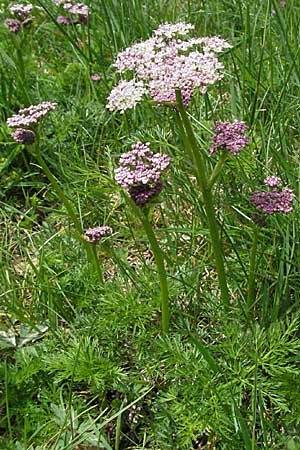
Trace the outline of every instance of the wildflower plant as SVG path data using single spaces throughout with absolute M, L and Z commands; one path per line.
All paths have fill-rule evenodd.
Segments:
M 161 294 L 162 316 L 162 327 L 163 333 L 167 333 L 169 325 L 169 297 L 168 286 L 163 254 L 148 217 L 148 210 L 150 202 L 157 197 L 163 188 L 163 183 L 160 178 L 169 165 L 171 160 L 167 154 L 153 153 L 150 147 L 150 143 L 143 143 L 138 141 L 132 145 L 132 150 L 121 155 L 119 162 L 119 166 L 115 171 L 115 181 L 128 192 L 131 201 L 130 203 L 136 215 L 140 218 L 150 243 L 156 262 L 158 274 L 160 282 Z
M 214 200 L 215 186 L 224 165 L 230 156 L 235 158 L 249 145 L 248 126 L 242 121 L 226 122 L 217 122 L 212 129 L 212 144 L 208 150 L 210 154 L 219 153 L 219 158 L 213 169 L 209 170 L 206 163 L 205 150 L 200 146 L 187 110 L 196 92 L 207 93 L 207 88 L 224 78 L 223 65 L 218 58 L 218 54 L 232 47 L 229 43 L 217 36 L 211 37 L 189 38 L 185 37 L 195 28 L 191 24 L 181 22 L 174 24 L 166 23 L 158 27 L 149 39 L 135 44 L 119 53 L 114 64 L 119 74 L 125 77 L 130 72 L 133 79 L 122 78 L 118 85 L 113 88 L 108 98 L 107 108 L 111 111 L 118 111 L 122 114 L 127 109 L 133 108 L 145 98 L 151 99 L 154 104 L 169 105 L 173 106 L 179 133 L 193 168 L 200 192 L 211 240 L 223 306 L 227 310 L 231 304 L 225 265 L 224 254 Z M 155 171 L 155 164 L 151 168 L 143 161 L 140 167 L 136 162 L 136 155 L 149 161 L 148 148 L 137 142 L 137 148 L 126 154 L 121 156 L 120 165 L 115 174 L 116 181 L 127 190 L 134 203 L 141 206 L 163 189 L 159 179 L 160 173 Z M 268 177 L 264 183 L 273 189 L 267 192 L 257 191 L 251 195 L 251 203 L 268 215 L 278 212 L 291 212 L 294 195 L 290 188 L 277 189 L 280 181 L 277 177 Z M 254 302 L 254 270 L 257 246 L 257 234 L 254 235 L 249 272 L 248 297 L 248 306 Z M 165 287 L 162 297 L 163 308 L 168 301 Z M 164 332 L 168 331 L 168 321 L 163 316 Z M 161 277 L 166 285 L 164 268 L 161 272 Z M 169 163 L 165 157 L 163 164 Z M 164 267 L 164 261 L 159 264 Z
M 88 257 L 96 271 L 101 285 L 103 284 L 103 276 L 101 267 L 95 249 L 90 247 L 86 238 L 90 235 L 83 236 L 83 229 L 81 224 L 77 217 L 72 205 L 67 198 L 55 177 L 44 159 L 40 149 L 40 140 L 38 126 L 39 122 L 51 111 L 55 110 L 57 106 L 57 102 L 46 102 L 48 101 L 35 105 L 31 105 L 26 108 L 20 109 L 18 113 L 7 119 L 7 125 L 12 128 L 16 128 L 11 137 L 17 142 L 21 144 L 26 145 L 31 153 L 43 170 L 67 211 L 70 219 L 72 220 L 76 230 L 77 239 L 85 245 Z M 108 228 L 101 230 L 104 234 L 108 232 Z M 98 235 L 100 239 L 101 232 L 98 229 Z M 95 232 L 94 234 L 94 241 L 95 239 Z
M 186 111 L 196 92 L 206 93 L 208 88 L 223 78 L 223 65 L 218 58 L 218 54 L 232 47 L 227 41 L 219 37 L 203 37 L 186 39 L 186 37 L 195 27 L 191 24 L 180 22 L 175 24 L 166 23 L 159 26 L 148 40 L 135 44 L 118 54 L 114 66 L 121 75 L 130 72 L 134 75 L 132 80 L 122 79 L 109 95 L 107 107 L 110 111 L 118 111 L 122 113 L 127 109 L 135 107 L 145 96 L 151 99 L 154 103 L 172 105 L 175 111 L 178 129 L 188 155 L 195 169 L 195 174 L 200 190 L 212 243 L 223 305 L 228 308 L 230 301 L 219 229 L 215 212 L 213 189 L 226 158 L 222 156 L 211 175 L 207 171 L 203 151 L 197 140 L 189 117 Z M 247 126 L 238 121 L 233 124 L 225 123 L 216 125 L 216 136 L 210 152 L 214 152 L 219 147 L 228 149 L 234 156 L 249 143 L 245 133 Z M 167 323 L 164 331 L 168 330 Z
M 4 21 L 8 27 L 9 31 L 13 33 L 16 33 L 20 31 L 22 27 L 28 26 L 32 21 L 34 17 L 30 15 L 34 6 L 30 3 L 26 4 L 20 3 L 14 3 L 9 6 L 8 10 L 15 18 L 8 18 Z
M 297 125 L 298 102 L 296 94 L 299 79 L 297 22 L 300 12 L 289 1 L 282 10 L 279 0 L 258 3 L 239 0 L 230 8 L 219 1 L 200 2 L 119 1 L 92 2 L 86 19 L 85 8 L 74 0 L 38 1 L 25 18 L 21 7 L 9 12 L 10 0 L 4 0 L 5 17 L 11 17 L 14 33 L 4 24 L 0 30 L 2 132 L 1 136 L 1 238 L 0 411 L 0 448 L 32 449 L 37 448 L 191 449 L 196 448 L 240 449 L 299 448 L 300 387 L 299 290 L 299 223 L 297 209 L 298 130 Z M 192 16 L 197 28 L 187 23 L 165 23 L 147 35 L 151 23 L 158 23 Z M 113 51 L 117 56 L 113 88 L 107 106 Z M 35 14 L 33 33 L 24 24 Z M 126 48 L 134 36 L 143 36 L 144 40 Z M 197 37 L 196 30 L 212 33 L 210 37 Z M 232 36 L 231 44 L 212 35 Z M 120 142 L 135 143 L 131 146 L 120 147 Z M 278 14 L 271 17 L 273 4 Z

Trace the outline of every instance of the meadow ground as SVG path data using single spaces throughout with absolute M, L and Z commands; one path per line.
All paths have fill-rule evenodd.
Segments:
M 298 0 L 181 0 L 89 0 L 86 5 L 47 0 L 35 0 L 32 7 L 11 8 L 10 1 L 0 1 L 0 205 L 1 248 L 0 277 L 0 450 L 100 450 L 300 449 L 300 379 L 299 288 L 300 238 L 299 215 L 300 5 Z M 120 63 L 134 70 L 120 75 L 114 62 L 121 51 L 154 35 L 156 41 L 118 58 Z M 191 23 L 195 26 L 188 36 L 169 26 L 153 35 L 161 24 Z M 217 36 L 226 41 L 202 41 L 177 50 L 187 38 Z M 149 143 L 154 155 L 138 143 L 136 153 L 123 156 L 135 142 Z M 40 104 L 37 108 L 15 117 L 22 108 Z M 116 91 L 120 79 L 128 80 Z

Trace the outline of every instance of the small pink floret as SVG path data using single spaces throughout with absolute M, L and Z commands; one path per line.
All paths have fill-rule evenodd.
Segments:
M 224 149 L 229 151 L 231 154 L 235 155 L 238 153 L 249 144 L 249 138 L 245 134 L 248 128 L 248 126 L 244 122 L 236 121 L 232 123 L 228 122 L 218 122 L 212 130 L 216 133 L 212 138 L 213 144 L 208 151 L 213 154 L 215 151 Z
M 280 177 L 274 176 L 268 176 L 264 181 L 264 185 L 270 187 L 278 187 L 281 183 L 282 181 Z

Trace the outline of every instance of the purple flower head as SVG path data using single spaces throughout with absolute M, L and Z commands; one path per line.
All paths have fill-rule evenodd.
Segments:
M 17 33 L 21 28 L 22 24 L 18 20 L 10 18 L 9 18 L 5 20 L 5 23 L 8 27 L 10 32 L 15 33 Z
M 208 87 L 224 77 L 221 71 L 224 67 L 215 54 L 231 47 L 229 43 L 218 37 L 193 38 L 186 40 L 186 35 L 195 27 L 190 24 L 180 22 L 175 24 L 166 23 L 161 25 L 148 40 L 136 43 L 118 54 L 114 65 L 120 74 L 130 71 L 132 75 L 132 80 L 122 80 L 112 91 L 108 99 L 107 108 L 112 111 L 116 110 L 121 112 L 136 105 L 144 95 L 149 95 L 156 103 L 176 103 L 175 90 L 181 90 L 184 106 L 187 107 L 196 90 L 205 93 Z M 133 98 L 132 102 L 128 102 L 128 97 Z
M 267 215 L 271 215 L 275 213 L 284 213 L 286 214 L 291 212 L 293 207 L 293 202 L 295 195 L 291 189 L 285 186 L 282 190 L 278 190 L 278 186 L 282 180 L 280 178 L 273 176 L 275 177 L 268 177 L 265 181 L 265 185 L 274 188 L 269 191 L 262 191 L 258 190 L 252 193 L 250 199 L 251 203 L 255 206 L 257 210 L 261 210 Z
M 29 127 L 34 125 L 46 115 L 50 111 L 55 109 L 58 103 L 48 102 L 44 102 L 37 105 L 32 105 L 27 108 L 21 109 L 18 114 L 13 115 L 12 117 L 7 119 L 7 124 L 9 127 L 16 128 Z
M 126 189 L 135 185 L 144 185 L 158 182 L 162 172 L 169 166 L 170 158 L 167 154 L 154 154 L 150 149 L 150 143 L 143 143 L 139 141 L 132 145 L 132 150 L 123 154 L 120 158 L 120 167 L 115 172 L 115 179 L 117 183 Z
M 155 154 L 151 151 L 149 143 L 143 143 L 139 141 L 132 145 L 132 150 L 123 154 L 120 158 L 120 167 L 115 170 L 115 179 L 118 184 L 127 190 L 132 199 L 137 203 L 135 204 L 142 206 L 155 196 L 159 194 L 162 189 L 162 184 L 160 180 L 162 173 L 166 170 L 170 163 L 170 157 L 165 154 Z
M 65 25 L 70 25 L 72 22 L 72 20 L 68 17 L 61 15 L 59 15 L 56 20 L 58 24 Z
M 220 149 L 225 149 L 234 155 L 238 153 L 249 144 L 249 138 L 245 135 L 245 131 L 249 128 L 244 122 L 236 121 L 232 123 L 228 122 L 218 122 L 213 130 L 216 134 L 212 137 L 213 145 L 210 147 L 209 152 L 212 153 Z
M 270 187 L 278 187 L 281 183 L 282 181 L 280 177 L 274 176 L 268 176 L 264 181 L 264 185 Z
M 84 239 L 88 242 L 93 244 L 99 242 L 102 237 L 106 237 L 112 234 L 112 230 L 110 227 L 106 226 L 96 226 L 98 227 L 90 228 L 86 229 L 84 233 Z
M 280 1 L 279 5 L 281 5 L 279 6 L 283 8 L 286 7 L 286 2 L 284 1 Z
M 89 8 L 86 4 L 82 3 L 77 3 L 68 8 L 67 8 L 69 13 L 75 15 L 77 15 L 83 18 L 87 19 L 89 14 Z
M 92 77 L 90 77 L 92 81 L 100 81 L 101 79 L 101 75 L 97 73 L 94 74 L 90 76 Z
M 17 128 L 12 134 L 12 137 L 16 142 L 21 143 L 25 145 L 31 145 L 34 143 L 35 139 L 35 134 L 33 131 L 26 129 L 21 128 Z
M 89 6 L 83 3 L 75 3 L 68 1 L 63 1 L 65 2 L 60 2 L 56 4 L 63 5 L 64 9 L 68 11 L 69 14 L 78 16 L 78 19 L 70 20 L 70 23 L 75 24 L 83 23 L 87 23 L 87 22 L 89 15 Z

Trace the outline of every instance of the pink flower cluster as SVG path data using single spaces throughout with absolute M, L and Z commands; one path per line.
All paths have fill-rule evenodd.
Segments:
M 24 20 L 29 16 L 32 10 L 33 6 L 30 2 L 29 4 L 15 3 L 17 4 L 13 4 L 8 8 L 10 12 L 14 15 L 19 19 L 23 21 Z
M 92 74 L 90 77 L 91 80 L 94 81 L 100 81 L 102 77 L 101 76 L 99 73 L 94 73 L 96 74 Z
M 170 157 L 165 154 L 154 154 L 150 149 L 150 144 L 139 141 L 132 145 L 132 150 L 122 155 L 119 161 L 120 167 L 115 172 L 115 179 L 117 183 L 125 189 L 131 186 L 143 184 L 155 183 L 160 180 L 161 173 L 170 165 Z
M 258 190 L 252 193 L 250 199 L 251 203 L 255 206 L 257 210 L 261 210 L 267 215 L 271 215 L 275 213 L 291 213 L 293 206 L 293 200 L 295 199 L 295 195 L 291 189 L 285 186 L 281 191 L 278 188 L 281 182 L 280 178 L 275 176 L 271 176 L 264 179 L 264 184 L 269 187 L 274 188 L 269 191 L 262 191 Z
M 160 180 L 162 173 L 166 170 L 170 163 L 170 157 L 165 154 L 155 154 L 151 151 L 149 143 L 143 143 L 139 141 L 132 145 L 132 150 L 122 155 L 119 161 L 120 167 L 115 172 L 115 179 L 117 183 L 128 191 L 135 203 L 141 206 L 147 203 L 150 199 L 158 194 L 162 188 L 162 184 Z
M 8 8 L 11 13 L 16 17 L 14 18 L 9 18 L 5 20 L 5 23 L 8 27 L 10 32 L 15 33 L 17 33 L 22 27 L 26 27 L 27 26 L 32 22 L 33 18 L 33 17 L 30 16 L 33 6 L 31 3 L 27 4 L 19 3 L 15 3 L 17 4 L 13 4 Z
M 7 25 L 10 32 L 15 33 L 16 33 L 21 29 L 22 25 L 18 20 L 11 18 L 9 18 L 5 20 L 5 24 Z
M 13 115 L 12 117 L 7 119 L 7 123 L 9 127 L 29 127 L 34 125 L 41 119 L 50 111 L 55 109 L 58 103 L 48 102 L 43 102 L 40 104 L 32 105 L 27 108 L 21 109 L 18 114 Z
M 69 17 L 60 14 L 57 18 L 57 22 L 60 24 L 65 25 L 84 23 L 86 23 L 88 19 L 89 13 L 89 6 L 84 3 L 75 3 L 69 0 L 53 0 L 57 6 L 62 6 L 70 15 L 79 17 L 77 19 L 73 19 Z
M 12 134 L 12 138 L 17 142 L 22 144 L 29 145 L 33 144 L 35 140 L 35 134 L 33 130 L 27 129 L 35 125 L 50 111 L 55 109 L 58 103 L 48 102 L 44 102 L 36 105 L 31 105 L 30 107 L 19 110 L 19 113 L 14 115 L 6 120 L 8 126 L 16 129 Z
M 132 70 L 134 79 L 130 82 L 122 80 L 112 91 L 108 99 L 107 108 L 112 111 L 117 110 L 122 112 L 126 109 L 134 107 L 141 99 L 143 95 L 148 94 L 155 101 L 159 103 L 176 103 L 175 89 L 181 90 L 186 108 L 196 89 L 205 94 L 208 86 L 223 78 L 221 71 L 223 64 L 217 59 L 216 54 L 231 46 L 228 42 L 218 37 L 193 38 L 188 40 L 181 39 L 195 26 L 181 22 L 174 24 L 162 24 L 149 39 L 135 44 L 118 54 L 114 65 L 120 74 Z M 128 90 L 130 86 L 131 92 L 131 101 L 128 101 Z M 201 51 L 196 49 L 200 47 Z
M 249 138 L 245 135 L 245 131 L 249 128 L 244 122 L 236 121 L 232 123 L 228 122 L 218 122 L 213 130 L 216 134 L 212 137 L 213 145 L 210 147 L 209 152 L 212 153 L 220 149 L 225 149 L 234 155 L 238 153 L 249 144 Z
M 281 183 L 282 182 L 281 178 L 273 175 L 274 176 L 268 176 L 264 181 L 264 185 L 270 187 L 278 187 Z
M 99 242 L 102 237 L 104 237 L 108 236 L 112 234 L 112 230 L 110 227 L 106 226 L 96 226 L 98 227 L 90 228 L 86 229 L 84 233 L 84 239 L 88 242 L 93 244 Z

